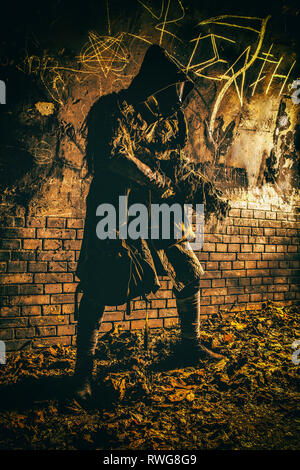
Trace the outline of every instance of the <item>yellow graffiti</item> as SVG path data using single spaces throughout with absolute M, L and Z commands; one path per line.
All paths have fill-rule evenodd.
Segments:
M 155 29 L 161 32 L 159 41 L 159 45 L 161 45 L 165 34 L 169 35 L 174 38 L 182 42 L 182 40 L 166 28 L 167 25 L 177 23 L 182 20 L 185 16 L 185 10 L 182 4 L 181 0 L 175 0 L 171 2 L 171 0 L 167 0 L 166 6 L 164 0 L 161 1 L 161 7 L 159 15 L 155 14 L 153 10 L 143 2 L 141 0 L 137 0 L 139 4 L 143 6 L 150 14 L 150 15 L 159 22 L 163 17 L 163 21 L 158 23 L 155 27 Z M 176 3 L 182 13 L 177 17 L 172 19 L 168 19 L 170 8 L 171 3 L 172 3 L 172 7 Z
M 280 90 L 279 95 L 280 96 L 284 88 L 292 70 L 294 67 L 296 63 L 296 61 L 294 61 L 286 75 L 278 74 L 276 73 L 278 68 L 282 61 L 283 57 L 281 57 L 278 62 L 272 75 L 270 79 L 269 83 L 265 92 L 265 94 L 268 94 L 270 87 L 274 79 L 275 78 L 284 79 L 282 86 Z
M 227 91 L 233 83 L 234 84 L 238 93 L 240 101 L 242 97 L 242 88 L 244 84 L 245 77 L 245 73 L 254 62 L 256 60 L 261 49 L 265 34 L 267 22 L 270 18 L 270 16 L 263 19 L 254 17 L 245 17 L 226 15 L 211 18 L 200 22 L 199 25 L 210 24 L 216 23 L 217 24 L 250 30 L 258 34 L 258 39 L 256 48 L 251 57 L 249 59 L 250 51 L 250 46 L 247 47 L 235 62 L 220 78 L 226 80 L 226 82 L 221 89 L 216 99 L 213 107 L 209 124 L 209 132 L 212 139 L 217 113 L 221 103 Z M 230 23 L 222 20 L 228 18 L 236 18 L 251 20 L 258 20 L 262 23 L 260 29 L 258 30 L 246 25 L 238 25 L 235 23 Z M 245 55 L 245 60 L 244 65 L 234 72 L 233 66 L 240 60 L 243 55 Z M 242 83 L 241 88 L 238 92 L 237 80 L 238 76 L 242 76 Z M 227 76 L 229 72 L 231 72 L 231 76 Z
M 94 32 L 89 32 L 89 41 L 81 53 L 78 58 L 81 63 L 85 65 L 86 71 L 90 71 L 92 73 L 99 73 L 100 69 L 106 78 L 111 71 L 118 73 L 123 71 L 129 62 L 129 54 L 124 45 L 124 33 L 120 33 L 115 36 L 101 36 Z
M 257 79 L 249 87 L 253 87 L 252 96 L 254 95 L 257 85 L 263 80 L 267 77 L 267 71 L 265 75 L 262 75 L 263 71 L 265 71 L 266 64 L 274 64 L 275 66 L 265 91 L 265 94 L 268 94 L 271 86 L 275 78 L 277 78 L 283 81 L 281 88 L 278 95 L 279 97 L 283 91 L 289 77 L 296 63 L 296 59 L 292 64 L 287 74 L 278 74 L 277 71 L 282 62 L 285 56 L 281 56 L 277 61 L 274 57 L 274 54 L 270 54 L 273 47 L 273 43 L 269 48 L 268 53 L 262 52 L 263 57 L 258 56 L 257 59 L 263 61 L 262 65 L 258 74 Z

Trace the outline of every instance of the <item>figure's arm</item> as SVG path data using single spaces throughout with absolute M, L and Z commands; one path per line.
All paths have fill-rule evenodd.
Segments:
M 128 178 L 140 186 L 150 189 L 158 196 L 162 198 L 169 197 L 174 193 L 171 180 L 160 172 L 153 170 L 148 166 L 137 158 L 132 154 L 127 154 L 119 153 L 110 160 L 108 166 L 109 170 Z
M 162 172 L 157 169 L 151 168 L 150 164 L 146 164 L 149 159 L 149 152 L 145 149 L 136 150 L 136 146 L 132 135 L 126 124 L 122 119 L 119 119 L 111 142 L 109 156 L 106 167 L 113 172 L 127 178 L 139 186 L 152 190 L 155 195 L 161 198 L 165 198 L 174 194 L 171 179 Z

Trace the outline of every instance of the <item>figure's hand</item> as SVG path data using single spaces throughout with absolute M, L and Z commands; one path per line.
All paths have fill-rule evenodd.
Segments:
M 178 145 L 182 148 L 186 145 L 188 134 L 188 128 L 186 119 L 183 112 L 179 109 L 177 113 L 178 125 L 178 134 L 176 138 L 176 141 Z

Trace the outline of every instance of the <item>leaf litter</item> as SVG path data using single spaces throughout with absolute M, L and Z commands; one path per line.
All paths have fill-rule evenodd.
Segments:
M 146 329 L 142 331 L 123 331 L 119 328 L 101 338 L 98 343 L 93 387 L 94 398 L 88 407 L 83 407 L 68 395 L 77 351 L 74 347 L 57 345 L 46 349 L 22 351 L 9 355 L 8 362 L 0 371 L 0 449 L 139 449 L 164 450 L 227 449 L 300 449 L 300 366 L 292 362 L 292 343 L 300 337 L 300 306 L 281 307 L 268 301 L 261 310 L 224 315 L 219 314 L 201 322 L 202 341 L 227 357 L 217 362 L 199 361 L 197 367 L 178 368 L 159 372 L 150 371 L 149 364 L 158 362 L 168 356 L 179 337 L 179 329 Z M 52 389 L 56 379 L 58 385 Z

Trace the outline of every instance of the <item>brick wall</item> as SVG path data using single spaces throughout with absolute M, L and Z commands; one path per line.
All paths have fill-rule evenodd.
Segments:
M 83 219 L 62 217 L 6 217 L 2 220 L 0 236 L 0 339 L 6 342 L 7 350 L 14 350 L 24 347 L 39 347 L 58 343 L 73 344 L 77 326 L 74 320 L 74 294 L 76 283 L 74 272 L 83 234 Z M 203 250 L 197 254 L 206 271 L 201 281 L 201 311 L 203 315 L 213 314 L 219 310 L 226 311 L 251 310 L 259 308 L 266 299 L 291 304 L 300 299 L 299 286 L 299 248 L 300 216 L 298 208 L 284 208 L 270 204 L 260 204 L 248 202 L 232 203 L 231 215 L 222 226 L 214 230 L 207 226 Z M 149 323 L 151 327 L 171 326 L 177 322 L 176 302 L 172 295 L 170 282 L 165 277 L 162 281 L 162 287 L 152 299 L 148 311 Z M 119 323 L 126 329 L 143 329 L 145 316 L 145 302 L 136 299 L 132 304 L 132 312 L 128 318 L 125 313 L 125 306 L 108 307 L 105 312 L 101 328 L 102 332 L 110 330 L 114 322 Z

